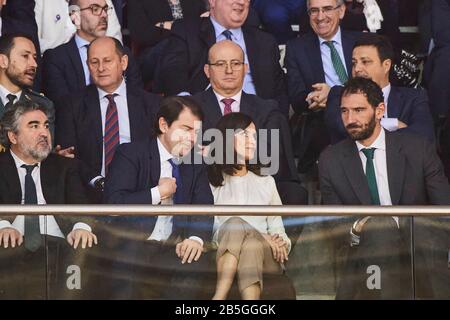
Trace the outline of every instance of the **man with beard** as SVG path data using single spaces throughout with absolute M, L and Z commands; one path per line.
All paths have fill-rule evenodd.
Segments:
M 62 98 L 71 93 L 81 90 L 86 86 L 93 83 L 88 67 L 87 60 L 87 52 L 91 42 L 96 39 L 106 35 L 108 24 L 108 16 L 113 7 L 108 6 L 105 0 L 70 0 L 69 4 L 74 12 L 74 15 L 79 16 L 80 21 L 80 26 L 75 35 L 70 41 L 55 48 L 45 52 L 43 59 L 43 88 L 48 97 L 57 104 L 63 102 Z M 129 58 L 129 63 L 125 75 L 127 84 L 139 87 L 143 86 L 139 68 L 129 49 L 126 49 L 126 53 Z
M 347 139 L 329 147 L 321 155 L 319 161 L 319 175 L 323 203 L 329 205 L 446 205 L 450 204 L 450 188 L 435 150 L 427 139 L 404 132 L 390 132 L 384 129 L 380 123 L 385 111 L 385 105 L 382 91 L 376 83 L 368 79 L 357 77 L 348 81 L 344 87 L 341 100 L 341 113 L 343 123 L 349 135 Z M 345 230 L 345 242 L 334 241 L 341 256 L 343 248 L 348 255 L 341 275 L 336 297 L 346 299 L 400 299 L 411 298 L 410 249 L 410 218 L 388 217 L 365 217 L 353 220 Z M 367 285 L 367 268 L 374 265 L 380 266 L 382 288 L 370 290 Z M 445 259 L 448 248 L 448 234 L 439 234 L 441 230 L 421 230 L 428 233 L 435 240 L 439 236 L 446 237 L 445 243 L 439 242 L 433 244 L 445 253 L 436 255 Z M 427 268 L 431 271 L 439 261 L 432 260 Z M 416 250 L 414 255 L 426 254 Z
M 52 102 L 41 94 L 37 93 L 30 89 L 33 85 L 36 74 L 37 66 L 37 52 L 32 40 L 28 35 L 17 34 L 6 34 L 0 37 L 0 119 L 6 110 L 19 101 L 27 100 L 35 102 L 47 108 L 49 112 L 49 120 L 51 124 L 54 119 L 54 106 Z
M 27 205 L 64 204 L 83 204 L 88 202 L 74 160 L 51 153 L 51 136 L 49 128 L 48 111 L 45 107 L 30 101 L 19 101 L 14 108 L 9 108 L 0 122 L 0 140 L 9 150 L 0 155 L 0 204 L 23 204 Z M 90 247 L 98 241 L 92 231 L 88 219 L 79 217 L 31 215 L 27 216 L 17 215 L 18 216 L 0 218 L 0 263 L 2 276 L 0 282 L 0 299 L 41 299 L 61 294 L 66 282 L 63 278 L 67 265 L 61 265 L 61 259 L 67 259 L 70 254 L 68 243 L 73 249 Z

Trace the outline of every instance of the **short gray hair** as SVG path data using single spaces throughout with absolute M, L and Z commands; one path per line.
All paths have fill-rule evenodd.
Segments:
M 344 0 L 336 0 L 336 5 L 342 5 L 344 4 Z M 307 0 L 307 8 L 310 8 L 310 1 L 312 0 Z
M 50 113 L 48 109 L 44 106 L 30 100 L 26 100 L 24 101 L 19 101 L 11 107 L 7 109 L 0 121 L 0 142 L 4 147 L 9 148 L 11 144 L 8 136 L 8 132 L 12 132 L 17 134 L 19 129 L 19 123 L 23 115 L 29 112 L 38 110 L 43 112 L 49 119 Z

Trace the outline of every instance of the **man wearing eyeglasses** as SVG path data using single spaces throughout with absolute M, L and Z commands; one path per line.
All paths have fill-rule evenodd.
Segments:
M 56 103 L 65 96 L 69 94 L 80 90 L 92 83 L 91 78 L 87 64 L 87 50 L 91 42 L 97 38 L 105 36 L 107 29 L 109 12 L 114 8 L 107 5 L 106 0 L 70 0 L 69 4 L 75 24 L 79 24 L 79 28 L 73 38 L 67 43 L 45 52 L 44 56 L 43 75 L 43 87 L 48 97 Z M 126 53 L 130 58 L 128 67 L 125 74 L 127 83 L 135 86 L 142 87 L 142 81 L 139 68 L 128 49 L 126 49 Z
M 309 0 L 307 5 L 310 24 L 314 32 L 288 42 L 287 46 L 285 64 L 288 74 L 288 89 L 290 101 L 297 115 L 302 115 L 301 124 L 302 130 L 298 131 L 302 136 L 293 141 L 297 141 L 296 152 L 300 160 L 300 171 L 308 171 L 317 159 L 320 152 L 328 143 L 328 139 L 323 120 L 323 111 L 326 105 L 327 98 L 331 87 L 344 84 L 351 74 L 351 59 L 353 46 L 358 34 L 341 30 L 340 23 L 345 14 L 344 0 Z

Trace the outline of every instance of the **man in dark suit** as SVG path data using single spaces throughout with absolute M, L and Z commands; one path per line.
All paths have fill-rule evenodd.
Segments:
M 389 80 L 389 76 L 394 57 L 394 50 L 389 40 L 383 36 L 368 33 L 362 35 L 359 40 L 355 43 L 352 59 L 353 63 L 352 74 L 355 77 L 362 77 L 371 79 L 379 85 L 383 92 L 385 108 L 385 113 L 381 121 L 381 125 L 388 131 L 402 131 L 414 133 L 426 138 L 433 142 L 434 136 L 433 120 L 429 109 L 427 94 L 424 90 L 411 88 L 392 86 Z M 335 143 L 345 139 L 348 135 L 346 130 L 342 122 L 341 114 L 340 101 L 343 87 L 335 86 L 330 92 L 325 111 L 325 120 L 330 136 L 331 142 Z
M 284 74 L 279 63 L 280 56 L 278 47 L 274 37 L 254 27 L 244 24 L 247 18 L 249 10 L 249 1 L 221 0 L 210 0 L 210 17 L 198 19 L 185 19 L 175 22 L 172 27 L 172 34 L 163 56 L 161 69 L 158 75 L 160 84 L 165 94 L 170 95 L 186 92 L 193 94 L 203 91 L 208 87 L 209 82 L 203 71 L 204 66 L 207 61 L 209 48 L 216 42 L 228 39 L 240 45 L 245 54 L 245 61 L 249 66 L 244 83 L 244 92 L 251 94 L 255 94 L 264 99 L 274 99 L 278 101 L 280 110 L 287 116 L 289 108 L 284 80 Z
M 108 9 L 105 0 L 71 0 L 69 4 L 79 6 L 81 23 L 76 35 L 68 42 L 53 49 L 46 51 L 43 58 L 43 88 L 48 97 L 57 104 L 62 101 L 56 101 L 75 91 L 79 91 L 87 85 L 92 83 L 91 74 L 89 73 L 87 61 L 87 51 L 91 42 L 97 38 L 105 36 L 108 22 Z M 129 58 L 129 63 L 125 73 L 126 83 L 138 87 L 142 87 L 142 82 L 138 65 L 133 58 L 128 49 L 124 49 Z
M 1 121 L 1 143 L 10 150 L 0 154 L 0 204 L 81 204 L 88 202 L 74 161 L 51 153 L 51 137 L 49 128 L 48 111 L 45 107 L 30 101 L 22 101 L 17 103 L 15 108 L 8 109 Z M 46 297 L 46 287 L 50 288 L 49 297 L 58 297 L 67 282 L 63 278 L 66 267 L 62 262 L 66 262 L 69 247 L 64 239 L 67 237 L 67 242 L 76 249 L 79 245 L 84 248 L 97 243 L 97 238 L 92 232 L 89 219 L 79 217 L 27 216 L 20 215 L 16 216 L 0 218 L 0 252 L 0 257 L 3 275 L 0 286 L 0 298 L 31 299 L 42 299 Z M 46 267 L 46 257 L 50 263 Z M 11 277 L 4 277 L 7 273 Z
M 197 122 L 202 121 L 203 115 L 200 108 L 193 99 L 186 97 L 173 97 L 163 100 L 155 122 L 157 136 L 148 141 L 121 145 L 117 150 L 105 183 L 105 202 L 117 204 L 213 204 L 213 199 L 205 168 L 202 164 L 186 162 L 196 139 Z M 125 238 L 114 250 L 119 256 L 124 255 L 130 264 L 122 270 L 134 280 L 136 286 L 143 287 L 149 280 L 153 298 L 190 299 L 195 298 L 202 286 L 202 280 L 205 276 L 208 259 L 202 256 L 205 243 L 211 240 L 213 217 L 179 215 L 154 217 L 115 219 L 111 221 L 112 226 L 120 223 L 122 228 L 131 230 L 135 242 Z M 144 265 L 142 272 L 134 272 L 139 264 L 131 266 L 136 260 Z M 157 282 L 164 280 L 162 285 Z
M 82 161 L 81 174 L 83 181 L 90 189 L 91 200 L 95 203 L 101 203 L 103 182 L 116 147 L 121 143 L 146 139 L 152 134 L 151 124 L 159 106 L 160 97 L 146 92 L 125 82 L 123 74 L 128 64 L 128 57 L 119 41 L 113 38 L 103 37 L 95 40 L 91 43 L 88 53 L 88 65 L 94 83 L 60 103 L 57 109 L 57 120 L 56 141 L 64 148 L 72 147 L 76 158 Z
M 307 2 L 310 24 L 314 32 L 288 42 L 286 52 L 285 65 L 287 69 L 289 100 L 296 114 L 297 122 L 294 135 L 295 144 L 294 148 L 296 155 L 299 159 L 299 172 L 305 172 L 311 169 L 323 148 L 327 146 L 329 141 L 324 124 L 323 115 L 329 91 L 332 86 L 345 84 L 351 73 L 351 54 L 353 46 L 359 34 L 342 30 L 339 25 L 345 13 L 345 6 L 343 0 L 312 0 Z
M 401 132 L 392 133 L 384 129 L 381 124 L 385 109 L 383 94 L 378 85 L 371 80 L 363 78 L 353 78 L 346 83 L 343 90 L 341 102 L 342 120 L 350 138 L 327 148 L 321 155 L 319 161 L 319 174 L 323 203 L 330 205 L 446 205 L 450 204 L 450 187 L 443 173 L 442 166 L 433 147 L 427 139 Z M 337 298 L 350 299 L 354 298 L 371 299 L 375 298 L 392 299 L 412 298 L 411 280 L 410 223 L 410 218 L 386 217 L 365 217 L 352 221 L 347 229 L 350 233 L 343 244 L 347 253 L 344 270 L 338 287 Z M 416 258 L 421 255 L 427 258 L 425 264 L 430 263 L 427 272 L 440 272 L 433 267 L 442 259 L 446 259 L 449 246 L 448 234 L 437 229 L 423 228 L 424 232 L 435 240 L 433 253 L 419 251 L 417 245 L 414 253 Z M 378 266 L 381 271 L 381 287 L 370 288 L 367 284 L 371 266 Z

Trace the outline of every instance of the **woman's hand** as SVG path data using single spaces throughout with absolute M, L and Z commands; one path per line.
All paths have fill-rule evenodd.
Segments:
M 277 262 L 282 263 L 283 263 L 288 260 L 287 244 L 286 242 L 282 237 L 277 234 L 272 235 L 264 234 L 263 235 L 264 237 L 269 244 L 272 250 L 273 256 L 273 257 Z

